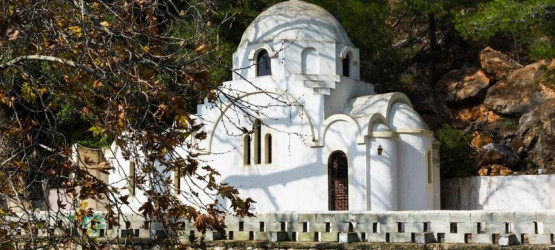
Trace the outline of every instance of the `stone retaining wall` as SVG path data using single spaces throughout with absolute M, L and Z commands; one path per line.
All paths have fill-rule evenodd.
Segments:
M 339 212 L 305 213 L 284 213 L 260 214 L 255 217 L 246 218 L 226 217 L 227 232 L 225 236 L 215 232 L 207 233 L 206 240 L 240 240 L 271 241 L 324 242 L 344 242 L 421 243 L 481 243 L 498 245 L 529 244 L 555 244 L 555 211 L 529 212 L 456 211 L 412 211 L 408 212 L 363 212 L 359 213 Z M 101 220 L 95 231 L 90 235 L 102 238 L 128 237 L 153 239 L 157 236 L 164 236 L 165 232 L 158 223 L 145 221 L 140 215 L 129 215 L 122 219 L 120 228 L 112 228 Z M 183 222 L 185 230 L 179 232 L 180 238 L 186 241 L 192 233 L 201 236 L 195 230 L 191 222 Z
M 287 213 L 259 215 L 255 218 L 229 218 L 225 220 L 228 226 L 228 239 L 241 240 L 264 240 L 277 241 L 281 240 L 298 241 L 343 242 L 363 241 L 372 242 L 397 242 L 430 243 L 434 242 L 457 243 L 477 243 L 504 244 L 503 240 L 508 240 L 507 244 L 555 244 L 555 211 L 545 212 L 500 212 L 478 211 L 416 211 L 412 212 L 388 212 L 340 213 Z

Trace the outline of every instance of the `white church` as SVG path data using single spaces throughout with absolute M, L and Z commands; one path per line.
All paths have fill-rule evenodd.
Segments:
M 293 0 L 279 3 L 262 12 L 247 28 L 233 57 L 234 78 L 218 87 L 218 102 L 206 102 L 198 106 L 198 121 L 204 123 L 207 139 L 199 142 L 197 149 L 203 162 L 221 172 L 221 181 L 237 187 L 243 197 L 250 197 L 256 201 L 254 213 L 285 211 L 304 212 L 346 210 L 350 211 L 423 210 L 440 209 L 440 179 L 437 150 L 433 146 L 435 139 L 420 116 L 415 112 L 409 99 L 402 93 L 376 94 L 373 85 L 360 80 L 359 50 L 355 47 L 338 21 L 324 9 L 314 4 Z M 117 173 L 109 176 L 112 184 L 130 173 Z

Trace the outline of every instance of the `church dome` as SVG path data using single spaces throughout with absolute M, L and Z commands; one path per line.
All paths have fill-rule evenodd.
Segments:
M 247 28 L 242 37 L 239 47 L 260 43 L 283 40 L 291 40 L 327 42 L 337 42 L 349 46 L 353 45 L 340 23 L 331 14 L 321 7 L 310 3 L 296 0 L 292 0 L 279 3 L 269 8 L 260 14 Z
M 425 123 L 420 116 L 411 106 L 405 103 L 397 102 L 391 106 L 389 117 L 390 127 L 397 130 L 412 129 L 429 129 Z

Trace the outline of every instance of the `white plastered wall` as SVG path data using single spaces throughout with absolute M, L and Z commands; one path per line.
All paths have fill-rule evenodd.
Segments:
M 315 49 L 319 57 L 318 64 L 313 67 L 318 67 L 319 75 L 335 75 L 338 57 L 335 53 L 337 49 L 345 46 L 334 42 L 320 42 L 295 40 L 293 41 L 277 41 L 253 44 L 244 47 L 240 47 L 234 55 L 234 68 L 237 74 L 234 73 L 233 80 L 256 78 L 256 55 L 262 49 L 266 50 L 271 58 L 272 76 L 279 76 L 286 77 L 293 74 L 298 74 L 302 73 L 302 53 L 304 49 L 311 48 Z
M 125 160 L 122 154 L 122 150 L 113 143 L 111 147 L 105 150 L 105 155 L 107 160 L 114 169 L 110 171 L 108 182 L 110 186 L 116 188 L 121 196 L 128 195 L 128 199 L 129 205 L 125 205 L 121 206 L 121 210 L 125 213 L 138 212 L 138 208 L 142 205 L 143 202 L 147 201 L 146 197 L 143 191 L 136 187 L 134 194 L 130 192 L 130 166 L 133 160 Z M 139 159 L 135 159 L 135 173 L 139 175 L 140 169 L 140 156 Z M 145 186 L 149 185 L 148 181 Z M 165 174 L 170 176 L 170 173 Z
M 432 152 L 433 160 L 432 158 L 433 168 L 433 202 L 433 209 L 436 210 L 440 210 L 441 208 L 441 184 L 440 163 L 439 142 L 432 138 L 433 142 Z
M 427 185 L 426 176 L 426 166 L 427 168 L 426 152 L 432 149 L 432 136 L 424 134 L 408 134 L 399 134 L 398 151 L 398 172 L 399 194 L 399 210 L 428 210 L 434 208 L 434 189 Z
M 313 155 L 319 150 L 307 147 L 312 139 L 310 124 L 301 107 L 288 107 L 278 106 L 274 107 L 270 104 L 258 117 L 263 123 L 262 129 L 261 164 L 256 164 L 253 157 L 255 153 L 254 142 L 251 141 L 251 165 L 243 165 L 243 138 L 239 129 L 235 127 L 232 122 L 252 129 L 252 124 L 245 115 L 229 113 L 225 119 L 220 120 L 215 128 L 210 155 L 202 156 L 206 163 L 217 169 L 222 175 L 223 181 L 239 188 L 243 197 L 251 197 L 256 200 L 255 208 L 257 212 L 280 211 L 314 211 L 321 207 L 316 201 L 323 201 L 323 197 L 317 196 L 326 188 L 316 184 L 320 183 L 324 174 L 317 158 Z M 266 150 L 263 138 L 266 133 L 272 134 L 272 164 L 266 164 L 264 151 Z M 265 94 L 248 96 L 248 102 L 255 104 L 267 104 L 268 99 Z M 268 119 L 264 114 L 271 114 Z M 315 187 L 308 190 L 307 186 Z M 234 112 L 231 108 L 228 112 Z
M 444 209 L 471 210 L 508 210 L 512 211 L 516 210 L 525 211 L 555 210 L 555 175 L 550 175 L 538 174 L 536 175 L 491 176 L 483 176 L 461 177 L 445 179 L 442 184 L 443 188 L 442 192 Z
M 366 155 L 368 155 L 369 182 L 368 199 L 368 210 L 377 211 L 393 211 L 398 210 L 398 181 L 397 159 L 398 155 L 397 150 L 397 138 L 393 137 L 388 137 L 384 138 L 368 138 L 366 148 L 367 150 Z M 382 147 L 382 154 L 378 155 L 378 147 Z
M 324 100 L 325 110 L 325 119 L 332 115 L 337 114 L 344 113 L 349 100 L 358 96 L 365 95 L 370 95 L 374 93 L 374 89 L 373 85 L 347 77 L 341 76 L 340 78 L 340 82 L 336 83 L 334 89 L 330 90 L 330 95 L 326 95 Z
M 366 149 L 365 145 L 360 145 L 356 143 L 357 132 L 358 128 L 353 123 L 343 120 L 338 120 L 330 125 L 325 134 L 322 158 L 323 166 L 325 173 L 324 178 L 326 180 L 318 185 L 326 186 L 325 195 L 326 204 L 325 209 L 318 210 L 327 210 L 328 192 L 327 188 L 328 164 L 328 158 L 334 151 L 338 150 L 342 151 L 347 155 L 348 161 L 348 182 L 349 210 L 363 211 L 368 209 L 366 190 L 367 188 L 366 156 L 365 158 Z

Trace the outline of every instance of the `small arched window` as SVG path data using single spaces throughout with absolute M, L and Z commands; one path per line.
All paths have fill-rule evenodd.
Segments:
M 350 77 L 350 57 L 348 53 L 343 60 L 342 65 L 343 63 L 343 76 Z
M 261 140 L 261 121 L 260 119 L 256 119 L 254 122 L 253 127 L 254 125 L 254 146 L 255 150 L 254 159 L 255 164 L 260 164 L 261 162 L 261 147 L 262 149 Z
M 317 51 L 313 48 L 307 48 L 302 51 L 301 58 L 302 63 L 301 66 L 301 73 L 304 74 L 319 74 L 319 55 Z
M 136 175 L 135 170 L 136 172 L 135 166 L 135 162 L 133 161 L 132 160 L 129 164 L 129 171 L 128 175 L 129 183 L 129 193 L 132 197 L 133 196 L 135 195 L 136 183 Z
M 267 133 L 265 136 L 265 163 L 269 164 L 272 163 L 272 138 L 271 134 Z
M 257 76 L 262 76 L 271 75 L 271 59 L 269 56 L 268 52 L 266 50 L 262 50 L 258 53 L 257 57 L 256 66 L 257 71 Z
M 181 172 L 179 167 L 176 167 L 174 171 L 174 190 L 175 194 L 180 194 L 181 192 Z
M 432 160 L 431 151 L 427 151 L 426 158 L 427 160 L 426 169 L 427 167 L 426 176 L 427 185 L 432 185 L 433 181 L 433 167 Z
M 250 146 L 251 138 L 248 134 L 243 137 L 243 150 L 244 156 L 243 154 L 244 160 L 244 165 L 250 165 L 251 163 L 251 155 Z

